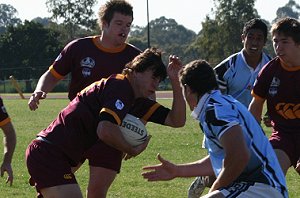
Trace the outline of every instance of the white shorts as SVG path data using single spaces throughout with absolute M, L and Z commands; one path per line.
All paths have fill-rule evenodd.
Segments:
M 279 191 L 272 187 L 266 184 L 260 183 L 255 183 L 242 182 L 238 183 L 235 183 L 229 187 L 223 188 L 219 190 L 226 198 L 252 198 L 256 197 L 263 198 L 282 198 L 284 197 Z

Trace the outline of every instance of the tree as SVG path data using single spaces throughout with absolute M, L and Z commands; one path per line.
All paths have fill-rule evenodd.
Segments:
M 74 38 L 74 33 L 77 26 L 81 26 L 88 29 L 95 29 L 97 19 L 93 18 L 94 13 L 93 8 L 94 4 L 95 6 L 96 0 L 67 0 L 69 1 L 61 0 L 47 0 L 46 3 L 48 9 L 52 14 L 52 18 L 56 20 L 62 19 L 63 20 L 63 24 L 67 27 L 68 31 L 69 31 L 70 39 Z
M 286 17 L 291 17 L 297 19 L 299 19 L 300 13 L 300 5 L 298 4 L 293 0 L 289 0 L 289 2 L 284 6 L 277 9 L 276 14 L 277 16 L 273 22 L 276 22 L 278 19 Z
M 44 28 L 41 24 L 33 22 L 25 21 L 23 25 L 13 26 L 9 26 L 6 32 L 0 36 L 0 66 L 1 70 L 0 75 L 0 79 L 8 79 L 9 75 L 14 75 L 16 78 L 21 79 L 39 78 L 39 77 L 47 68 L 59 53 L 62 48 L 62 46 L 57 39 L 59 34 L 55 31 L 48 29 Z
M 206 19 L 202 24 L 202 29 L 198 35 L 198 37 L 188 50 L 188 51 L 193 53 L 198 52 L 198 56 L 207 60 L 213 65 L 217 64 L 219 62 L 231 54 L 240 50 L 242 46 L 241 40 L 241 36 L 244 23 L 253 18 L 258 17 L 257 11 L 254 7 L 255 0 L 214 0 L 216 11 L 214 12 L 215 16 L 215 19 L 212 19 L 207 16 Z
M 174 54 L 180 56 L 183 62 L 187 62 L 189 60 L 185 56 L 185 50 L 189 45 L 196 37 L 195 32 L 187 29 L 183 26 L 178 24 L 174 19 L 168 19 L 163 16 L 149 22 L 150 30 L 150 44 L 152 47 L 156 47 L 163 50 L 166 55 Z M 147 47 L 147 27 L 143 27 L 135 26 L 132 31 L 130 35 L 129 42 L 135 45 L 143 50 Z
M 0 34 L 4 32 L 6 28 L 10 25 L 14 26 L 20 24 L 21 22 L 22 21 L 18 18 L 16 16 L 18 12 L 17 11 L 14 7 L 8 4 L 0 4 Z

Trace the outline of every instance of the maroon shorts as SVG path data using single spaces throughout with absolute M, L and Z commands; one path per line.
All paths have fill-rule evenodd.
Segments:
M 121 168 L 122 158 L 123 152 L 120 151 L 106 144 L 102 141 L 98 140 L 90 149 L 85 152 L 84 157 L 84 158 L 88 159 L 89 163 L 90 166 L 101 167 L 113 170 L 119 173 Z
M 71 166 L 68 160 L 64 154 L 58 148 L 53 145 L 40 140 L 33 140 L 28 146 L 26 150 L 26 162 L 29 173 L 31 177 L 30 180 L 30 184 L 36 187 L 38 192 L 43 188 L 51 187 L 60 185 L 69 184 L 75 184 L 77 183 L 76 179 L 74 175 L 71 171 Z
M 296 166 L 297 162 L 300 158 L 300 130 L 299 133 L 285 133 L 277 131 L 273 131 L 272 134 L 269 139 L 274 149 L 279 149 L 284 151 L 288 156 L 291 162 L 294 167 Z

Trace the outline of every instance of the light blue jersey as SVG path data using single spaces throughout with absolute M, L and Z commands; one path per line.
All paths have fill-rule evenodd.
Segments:
M 263 183 L 271 186 L 278 190 L 284 197 L 288 197 L 285 178 L 273 149 L 261 127 L 252 115 L 247 109 L 247 108 L 231 96 L 224 95 L 223 96 L 219 90 L 214 90 L 209 94 L 205 94 L 200 100 L 196 108 L 192 113 L 192 116 L 200 122 L 200 126 L 205 135 L 205 147 L 207 148 L 215 174 L 218 176 L 222 168 L 224 157 L 224 151 L 220 142 L 221 136 L 228 131 L 228 129 L 238 124 L 242 129 L 246 143 L 251 154 L 250 160 L 247 166 L 236 181 L 255 182 Z
M 230 56 L 223 61 L 214 68 L 219 86 L 220 90 L 225 94 L 231 95 L 247 107 L 248 107 L 252 99 L 251 91 L 258 74 L 264 65 L 271 60 L 271 57 L 262 52 L 262 58 L 260 62 L 255 69 L 254 69 L 248 65 L 245 58 L 242 49 L 241 51 Z

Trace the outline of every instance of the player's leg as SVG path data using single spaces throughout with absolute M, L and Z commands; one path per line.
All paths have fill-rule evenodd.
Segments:
M 46 188 L 40 189 L 40 191 L 44 198 L 52 197 L 59 198 L 64 198 L 68 197 L 77 198 L 81 198 L 83 197 L 79 186 L 78 184 L 68 184 L 66 185 L 62 185 Z
M 298 157 L 296 157 L 295 149 L 293 148 L 297 148 L 296 138 L 297 137 L 290 134 L 279 131 L 273 131 L 269 139 L 270 142 L 275 152 L 280 165 L 285 176 L 288 170 L 291 165 L 296 164 Z
M 105 197 L 110 187 L 116 176 L 120 171 L 123 153 L 120 151 L 110 146 L 100 140 L 94 145 L 85 153 L 84 157 L 89 160 L 90 172 L 90 177 L 87 192 L 87 198 L 100 198 Z
M 90 198 L 105 198 L 109 188 L 114 180 L 117 174 L 117 172 L 113 170 L 100 167 L 98 167 L 90 166 L 90 175 L 88 187 L 87 192 L 87 197 Z
M 282 150 L 278 149 L 275 149 L 275 152 L 278 159 L 280 165 L 283 171 L 283 172 L 285 176 L 288 170 L 291 165 L 291 162 L 288 155 Z

